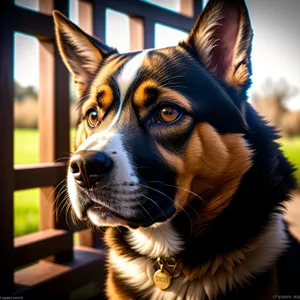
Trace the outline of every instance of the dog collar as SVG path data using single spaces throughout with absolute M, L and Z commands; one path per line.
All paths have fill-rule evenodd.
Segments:
M 158 257 L 155 263 L 155 264 L 158 269 L 154 274 L 153 276 L 153 280 L 155 285 L 162 290 L 164 290 L 168 288 L 171 284 L 172 283 L 172 279 L 177 277 L 179 276 L 181 272 L 179 266 L 179 261 L 174 259 L 175 258 L 170 258 Z

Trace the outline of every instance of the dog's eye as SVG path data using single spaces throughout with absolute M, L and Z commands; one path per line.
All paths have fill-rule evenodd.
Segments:
M 182 114 L 178 109 L 171 105 L 163 105 L 156 114 L 154 118 L 155 122 L 160 123 L 172 123 L 179 119 L 180 118 Z
M 96 109 L 94 108 L 92 108 L 88 110 L 87 115 L 88 124 L 93 128 L 97 126 L 99 122 L 98 113 Z

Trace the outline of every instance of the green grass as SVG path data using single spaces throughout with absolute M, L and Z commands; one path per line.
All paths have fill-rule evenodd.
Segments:
M 297 177 L 298 186 L 300 186 L 300 137 L 295 137 L 297 138 L 292 138 L 290 139 L 286 138 L 282 138 L 280 141 L 281 145 L 281 149 L 284 151 L 285 155 L 289 160 L 291 162 L 292 162 L 297 169 L 295 172 L 296 179 Z
M 34 232 L 39 230 L 39 189 L 35 188 L 36 189 L 31 189 L 18 191 L 14 192 L 14 235 L 17 236 L 23 235 L 27 233 Z
M 38 187 L 33 189 L 23 190 L 14 192 L 14 235 L 18 236 L 22 235 L 39 230 L 39 191 Z M 38 163 L 39 159 L 39 134 L 37 130 L 31 129 L 16 129 L 14 133 L 14 164 L 27 164 Z
M 35 189 L 22 190 L 14 192 L 14 236 L 20 236 L 32 232 L 39 231 L 39 188 L 33 188 Z M 14 133 L 14 164 L 33 164 L 39 162 L 39 134 L 37 130 L 33 129 L 16 129 Z M 75 130 L 71 130 L 71 141 L 73 141 Z
M 15 226 L 14 231 L 16 237 L 28 233 L 36 231 L 39 229 L 39 189 L 31 189 L 27 190 L 14 192 L 14 204 Z M 15 143 L 14 156 L 14 160 L 15 164 L 39 163 L 39 138 L 38 131 L 33 129 L 16 129 L 14 139 Z M 300 137 L 291 139 L 283 138 L 280 141 L 283 150 L 288 158 L 295 166 L 299 168 L 295 173 L 300 187 Z M 71 140 L 72 142 L 76 130 L 71 130 Z
M 27 164 L 38 163 L 39 161 L 39 133 L 37 130 L 33 129 L 16 129 L 14 132 L 14 164 Z

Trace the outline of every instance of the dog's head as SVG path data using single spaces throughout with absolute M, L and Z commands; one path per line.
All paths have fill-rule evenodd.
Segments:
M 54 12 L 57 41 L 61 55 L 67 67 L 74 77 L 79 98 L 80 119 L 75 142 L 76 150 L 71 158 L 68 173 L 68 191 L 74 210 L 80 219 L 89 218 L 94 224 L 114 226 L 122 225 L 135 227 L 151 225 L 171 218 L 187 208 L 192 201 L 203 223 L 221 213 L 238 187 L 241 178 L 250 167 L 251 155 L 243 136 L 247 129 L 243 109 L 251 71 L 250 58 L 252 31 L 245 2 L 241 0 L 212 0 L 207 5 L 186 40 L 175 47 L 147 50 L 121 54 L 85 33 L 58 12 Z

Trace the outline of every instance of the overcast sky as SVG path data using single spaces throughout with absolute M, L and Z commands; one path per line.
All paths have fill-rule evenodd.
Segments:
M 254 40 L 252 56 L 253 72 L 253 85 L 249 93 L 251 98 L 252 92 L 261 92 L 261 87 L 266 78 L 270 77 L 275 80 L 285 79 L 289 84 L 298 88 L 300 92 L 300 0 L 249 0 L 247 1 L 254 30 Z M 16 48 L 15 59 L 15 79 L 23 85 L 33 85 L 38 88 L 38 44 L 37 40 L 17 33 L 15 37 Z M 128 51 L 129 47 L 129 17 L 108 9 L 107 14 L 108 23 L 106 37 L 107 35 L 107 43 L 116 47 L 121 51 Z M 156 36 L 155 47 L 162 47 L 174 45 L 179 41 L 185 38 L 186 33 L 168 28 L 160 24 L 156 24 Z M 180 0 L 153 0 L 153 2 L 160 3 L 178 12 Z M 38 0 L 17 0 L 16 3 L 28 6 L 34 9 L 38 9 Z M 76 22 L 78 12 L 76 4 L 76 0 L 71 0 L 71 9 L 70 14 L 72 19 Z M 291 109 L 300 108 L 300 93 L 289 101 Z

